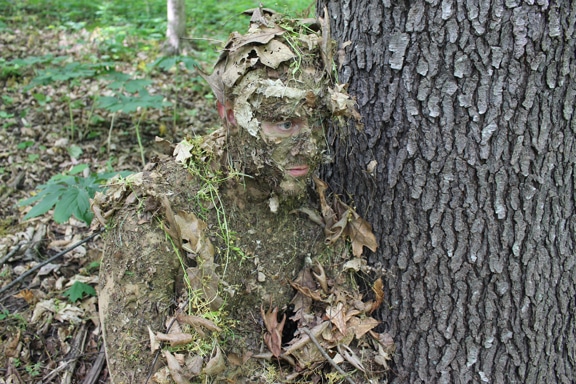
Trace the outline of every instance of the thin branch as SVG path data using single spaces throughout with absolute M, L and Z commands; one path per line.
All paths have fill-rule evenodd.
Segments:
M 102 344 L 98 357 L 92 366 L 90 371 L 84 380 L 82 384 L 95 384 L 98 380 L 102 369 L 106 360 L 105 357 L 105 349 L 104 344 Z
M 0 259 L 0 266 L 1 266 L 17 252 L 18 252 L 21 247 L 21 244 L 17 244 L 9 253 Z
M 308 335 L 317 348 L 325 359 L 342 375 L 344 376 L 346 381 L 351 384 L 356 384 L 348 375 L 347 373 L 340 368 L 328 354 L 318 341 L 314 335 L 310 330 L 305 328 L 300 329 L 307 335 Z
M 55 260 L 74 249 L 83 244 L 89 241 L 100 234 L 106 230 L 104 228 L 99 231 L 93 234 L 77 243 L 53 256 L 50 258 L 35 266 L 28 271 L 24 273 L 7 285 L 0 289 L 0 295 L 6 291 L 14 286 L 27 277 L 41 268 L 45 265 Z M 0 302 L 4 301 L 8 296 L 1 298 Z

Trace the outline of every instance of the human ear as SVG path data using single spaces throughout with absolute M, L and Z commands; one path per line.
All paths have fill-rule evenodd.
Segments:
M 235 126 L 236 124 L 236 120 L 235 118 L 233 109 L 230 103 L 223 104 L 219 101 L 218 100 L 217 105 L 218 112 L 222 120 Z

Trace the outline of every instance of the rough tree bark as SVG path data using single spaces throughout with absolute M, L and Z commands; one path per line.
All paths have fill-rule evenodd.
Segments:
M 365 124 L 364 131 L 353 127 L 330 135 L 336 162 L 325 174 L 337 193 L 349 192 L 354 198 L 360 214 L 369 220 L 381 242 L 378 253 L 371 256 L 371 263 L 381 263 L 390 273 L 387 279 L 387 307 L 380 314 L 397 343 L 395 382 L 494 383 L 575 383 L 576 230 L 575 201 L 576 121 L 575 108 L 576 84 L 575 42 L 576 2 L 501 0 L 412 0 L 322 0 L 317 4 L 320 15 L 327 5 L 334 39 L 350 42 L 341 71 L 341 82 L 350 82 L 350 94 L 355 95 Z
M 167 52 L 170 54 L 179 54 L 181 49 L 181 38 L 186 34 L 186 23 L 185 0 L 167 0 L 167 31 L 166 36 L 167 38 L 165 47 Z

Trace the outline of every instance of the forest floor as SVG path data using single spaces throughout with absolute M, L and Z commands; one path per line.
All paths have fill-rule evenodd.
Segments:
M 38 187 L 49 182 L 53 176 L 67 172 L 81 164 L 88 165 L 79 176 L 108 171 L 139 171 L 154 152 L 154 140 L 157 135 L 173 142 L 207 132 L 218 126 L 215 104 L 197 72 L 186 68 L 184 64 L 151 68 L 161 49 L 156 45 L 128 38 L 118 45 L 97 30 L 24 27 L 4 25 L 0 30 L 0 280 L 0 383 L 108 383 L 106 368 L 102 364 L 101 334 L 94 291 L 97 281 L 102 240 L 97 237 L 55 259 L 15 284 L 9 284 L 44 261 L 95 233 L 89 225 L 74 217 L 56 224 L 52 211 L 28 220 L 23 219 L 32 206 L 20 206 L 19 202 L 38 193 Z M 120 92 L 106 76 L 111 69 L 123 88 L 135 86 L 138 93 L 122 92 L 132 100 L 120 99 L 116 113 L 102 103 L 105 96 L 116 97 Z M 160 107 L 156 99 L 146 101 L 147 96 L 157 95 L 171 106 Z
M 208 62 L 217 56 L 189 49 L 187 56 L 162 57 L 161 37 L 151 41 L 112 27 L 88 30 L 77 24 L 45 28 L 23 23 L 6 24 L 0 19 L 0 264 L 0 383 L 110 383 L 110 374 L 106 366 L 96 290 L 105 248 L 87 199 L 103 188 L 106 180 L 119 172 L 141 172 L 147 162 L 166 152 L 166 142 L 176 143 L 212 132 L 220 126 L 213 96 L 198 71 L 211 72 Z M 382 378 L 394 347 L 390 335 L 375 332 L 379 322 L 369 315 L 383 303 L 382 278 L 366 279 L 362 295 L 352 275 L 366 264 L 361 257 L 363 245 L 375 250 L 376 241 L 367 223 L 340 201 L 337 215 L 327 204 L 320 181 L 316 181 L 325 229 L 324 233 L 314 224 L 308 237 L 302 235 L 308 219 L 290 220 L 292 231 L 275 216 L 287 218 L 295 211 L 274 216 L 266 199 L 261 213 L 255 214 L 261 227 L 250 227 L 252 216 L 236 225 L 244 230 L 242 249 L 254 243 L 256 248 L 238 274 L 234 287 L 241 287 L 246 276 L 258 272 L 249 288 L 256 291 L 272 276 L 283 286 L 301 287 L 294 297 L 303 303 L 297 312 L 308 321 L 290 334 L 293 353 L 301 355 L 295 360 L 286 356 L 296 377 L 308 370 L 320 380 L 337 364 L 362 377 Z M 264 326 L 278 338 L 265 342 L 276 358 L 284 351 L 277 308 L 264 311 L 261 301 L 248 308 L 243 300 L 235 309 L 238 314 L 229 316 L 243 326 L 252 318 L 252 335 L 247 339 L 262 348 L 261 334 Z M 313 267 L 292 268 L 295 276 L 284 275 L 280 266 L 287 244 L 326 243 L 320 238 L 327 231 L 334 234 L 331 247 L 342 234 L 337 255 L 320 261 L 320 251 Z M 312 346 L 307 332 L 315 322 L 321 325 L 322 345 Z M 237 372 L 244 373 L 250 353 L 235 360 L 228 353 L 227 358 Z M 349 373 L 337 372 L 331 382 L 350 381 Z M 254 234 L 262 237 L 262 244 L 277 247 L 264 252 Z M 307 285 L 297 285 L 296 275 L 306 276 Z M 268 258 L 262 261 L 255 257 L 258 248 Z M 271 228 L 285 228 L 281 234 L 271 236 Z M 276 370 L 278 361 L 268 357 L 271 369 Z M 144 247 L 136 243 L 132 250 L 138 254 Z M 261 363 L 253 358 L 249 361 L 260 370 Z M 273 263 L 275 254 L 281 261 L 268 267 L 265 262 Z M 181 176 L 169 186 L 188 180 Z M 147 193 L 154 186 L 144 185 Z M 309 272 L 316 267 L 318 275 Z M 144 227 L 139 220 L 135 227 Z M 184 184 L 182 194 L 189 188 Z

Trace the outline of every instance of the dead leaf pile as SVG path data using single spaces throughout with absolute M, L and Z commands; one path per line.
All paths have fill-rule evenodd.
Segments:
M 372 231 L 371 225 L 349 206 L 341 201 L 338 196 L 333 196 L 333 202 L 330 204 L 326 197 L 326 192 L 328 185 L 323 181 L 314 176 L 321 207 L 321 216 L 309 209 L 301 209 L 295 210 L 306 214 L 313 221 L 320 225 L 324 228 L 326 245 L 332 245 L 342 238 L 348 239 L 351 243 L 353 255 L 359 259 L 362 255 L 364 246 L 375 252 L 378 246 L 376 238 Z
M 211 376 L 216 376 L 225 369 L 225 359 L 220 347 L 216 345 L 213 349 L 211 354 L 205 358 L 195 353 L 172 353 L 166 349 L 162 351 L 163 355 L 166 360 L 167 365 L 155 373 L 152 380 L 157 383 L 172 383 L 171 379 L 178 384 L 190 383 L 189 379 L 204 374 Z M 167 327 L 171 327 L 168 333 L 154 332 L 149 328 L 150 340 L 152 352 L 160 348 L 162 342 L 167 343 L 172 347 L 176 347 L 188 344 L 193 342 L 198 343 L 203 339 L 209 341 L 212 336 L 212 332 L 222 332 L 221 328 L 210 320 L 199 316 L 185 315 L 180 313 L 174 318 L 167 319 Z M 193 331 L 187 333 L 182 329 L 186 326 L 192 327 Z
M 303 269 L 295 280 L 289 283 L 297 292 L 291 303 L 294 307 L 294 315 L 289 319 L 298 323 L 298 328 L 293 339 L 286 345 L 282 339 L 282 333 L 286 319 L 286 315 L 279 321 L 277 308 L 261 313 L 266 329 L 264 340 L 272 355 L 287 361 L 293 365 L 298 375 L 306 376 L 311 374 L 320 366 L 326 364 L 329 358 L 332 364 L 340 365 L 349 364 L 348 369 L 361 371 L 365 376 L 372 376 L 387 369 L 387 362 L 391 359 L 394 348 L 394 344 L 389 335 L 372 331 L 380 323 L 369 315 L 382 304 L 384 297 L 381 278 L 376 279 L 373 285 L 375 300 L 364 301 L 360 294 L 346 282 L 344 274 L 334 270 L 334 275 L 331 279 L 320 262 L 313 267 Z

